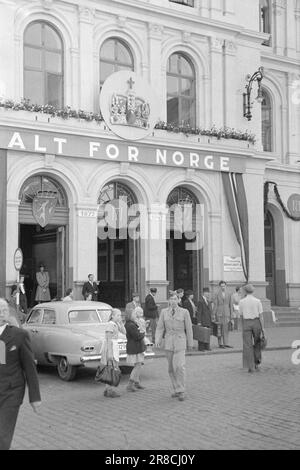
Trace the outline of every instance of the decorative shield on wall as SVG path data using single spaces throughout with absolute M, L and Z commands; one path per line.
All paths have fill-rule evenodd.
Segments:
M 32 204 L 32 208 L 34 217 L 37 222 L 41 227 L 45 227 L 50 221 L 54 214 L 57 203 L 57 197 L 54 193 L 44 192 L 39 192 L 34 198 Z

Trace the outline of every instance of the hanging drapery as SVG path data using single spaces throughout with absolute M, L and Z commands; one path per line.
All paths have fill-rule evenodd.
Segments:
M 243 270 L 246 281 L 248 281 L 249 275 L 249 243 L 248 220 L 248 212 L 246 195 L 243 180 L 242 174 L 232 173 L 228 173 L 222 172 L 222 178 L 224 187 L 231 220 L 237 240 L 240 246 L 241 254 L 241 258 Z

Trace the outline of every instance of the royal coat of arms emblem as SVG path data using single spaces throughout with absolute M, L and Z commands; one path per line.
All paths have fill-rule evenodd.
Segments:
M 50 221 L 54 214 L 57 203 L 57 197 L 55 193 L 46 191 L 39 191 L 36 195 L 33 200 L 32 207 L 34 217 L 37 222 L 40 226 L 44 228 Z

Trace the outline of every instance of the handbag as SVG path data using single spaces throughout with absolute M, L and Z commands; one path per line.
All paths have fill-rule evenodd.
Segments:
M 263 331 L 261 331 L 260 340 L 260 346 L 261 350 L 264 350 L 266 348 L 267 344 L 267 337 L 266 339 L 265 335 Z
M 118 386 L 120 381 L 121 375 L 121 371 L 118 365 L 113 361 L 109 360 L 107 364 L 106 365 L 100 364 L 97 369 L 95 377 L 95 381 L 103 383 L 114 386 Z

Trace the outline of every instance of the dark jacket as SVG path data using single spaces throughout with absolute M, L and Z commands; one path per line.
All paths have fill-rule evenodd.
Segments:
M 212 325 L 212 306 L 210 301 L 209 300 L 207 305 L 206 303 L 202 296 L 201 295 L 198 303 L 196 315 L 197 321 L 197 323 L 201 323 L 202 326 L 207 327 L 211 327 Z
M 146 348 L 145 344 L 143 340 L 145 333 L 141 333 L 138 328 L 138 326 L 135 322 L 131 320 L 127 320 L 125 324 L 126 333 L 127 341 L 127 354 L 136 354 L 144 352 Z
M 93 282 L 93 285 L 88 281 L 89 282 L 85 282 L 82 289 L 82 294 L 85 300 L 87 298 L 88 294 L 92 294 L 92 299 L 93 301 L 97 301 L 98 299 L 98 287 L 96 282 Z
M 0 337 L 0 407 L 16 406 L 20 406 L 23 401 L 25 390 L 25 383 L 27 383 L 29 395 L 29 402 L 36 402 L 41 400 L 37 373 L 29 335 L 27 331 L 17 327 L 8 325 Z
M 184 308 L 188 310 L 189 311 L 191 320 L 193 324 L 194 324 L 198 323 L 196 319 L 196 317 L 194 317 L 194 314 L 193 307 L 189 299 L 185 299 L 182 303 L 182 308 Z M 195 314 L 196 316 L 196 311 Z
M 153 297 L 150 293 L 146 296 L 145 300 L 144 313 L 145 318 L 157 318 L 158 316 L 158 308 L 154 298 Z

